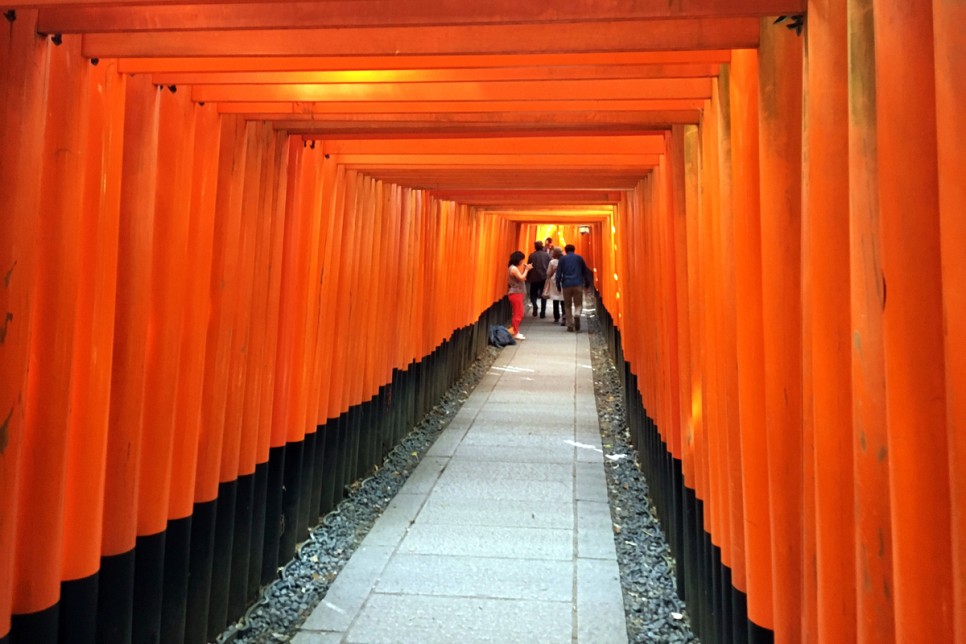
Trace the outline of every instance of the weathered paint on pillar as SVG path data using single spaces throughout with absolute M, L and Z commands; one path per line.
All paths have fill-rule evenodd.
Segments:
M 855 484 L 857 626 L 857 642 L 868 644 L 894 641 L 892 550 L 890 516 L 888 454 L 886 433 L 883 325 L 884 289 L 879 208 L 880 203 L 876 137 L 876 85 L 872 1 L 868 0 L 849 0 L 847 7 L 849 55 L 849 89 L 850 306 L 852 335 L 853 445 Z
M 812 397 L 806 396 L 806 408 L 811 408 L 814 437 L 815 545 L 814 567 L 817 575 L 817 641 L 855 641 L 856 590 L 854 542 L 852 428 L 850 308 L 849 227 L 849 166 L 848 121 L 842 118 L 848 107 L 848 79 L 846 5 L 830 0 L 813 0 L 808 7 L 805 133 L 808 148 L 803 216 L 803 233 L 808 239 L 803 258 L 806 312 L 810 317 L 810 332 L 805 337 L 804 351 L 811 354 Z
M 800 615 L 802 607 L 802 428 L 801 279 L 801 142 L 802 41 L 794 32 L 763 20 L 759 63 L 760 121 L 759 142 L 760 158 L 762 281 L 764 329 L 764 400 L 768 455 L 775 632 L 778 638 L 791 642 L 800 640 Z

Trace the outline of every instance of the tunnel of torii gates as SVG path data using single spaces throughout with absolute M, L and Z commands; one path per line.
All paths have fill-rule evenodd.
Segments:
M 966 111 L 966 4 L 959 0 L 438 0 L 346 0 L 186 4 L 57 0 L 4 7 L 0 67 L 0 632 L 3 641 L 205 641 L 239 616 L 345 488 L 374 464 L 483 350 L 488 326 L 510 320 L 505 297 L 507 255 L 545 237 L 576 245 L 595 271 L 598 316 L 624 384 L 631 433 L 677 563 L 678 588 L 704 641 L 966 642 Z

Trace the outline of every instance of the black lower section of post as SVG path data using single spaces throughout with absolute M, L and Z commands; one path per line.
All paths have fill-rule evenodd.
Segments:
M 97 604 L 99 580 L 99 573 L 79 579 L 61 583 L 61 592 L 59 614 L 59 622 L 60 642 L 95 643 L 97 635 Z
M 134 584 L 135 580 L 135 554 L 133 549 L 125 553 L 108 557 L 102 557 L 100 572 L 100 591 L 98 595 L 97 636 L 98 642 L 112 643 L 117 642 L 129 642 L 132 638 Z
M 10 639 L 11 643 L 20 644 L 53 643 L 58 641 L 59 611 L 59 603 L 40 611 L 12 616 Z
M 212 580 L 217 508 L 218 500 L 195 504 L 192 516 L 192 523 L 189 566 L 189 577 L 185 635 L 184 641 L 188 644 L 202 644 L 207 641 L 209 602 Z
M 165 531 L 156 534 L 137 537 L 135 551 L 135 580 L 133 634 L 132 641 L 138 643 L 151 643 L 160 641 L 163 594 L 164 561 L 165 545 Z
M 597 311 L 601 324 L 601 332 L 610 351 L 621 382 L 630 429 L 630 435 L 676 564 L 675 576 L 678 594 L 686 601 L 694 632 L 705 643 L 749 642 L 755 644 L 772 644 L 775 633 L 749 621 L 747 595 L 733 587 L 732 571 L 722 561 L 720 548 L 714 545 L 704 522 L 704 502 L 685 484 L 681 462 L 671 456 L 657 426 L 644 406 L 639 393 L 637 378 L 623 354 L 620 332 L 609 313 L 598 300 Z
M 184 640 L 187 609 L 192 517 L 169 521 L 166 532 L 161 630 L 161 642 L 175 644 Z

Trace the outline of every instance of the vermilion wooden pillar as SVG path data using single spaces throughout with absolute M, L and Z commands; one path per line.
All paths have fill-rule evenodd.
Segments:
M 152 238 L 153 249 L 150 268 L 148 324 L 149 334 L 145 355 L 145 394 L 142 418 L 141 457 L 138 471 L 137 530 L 134 639 L 152 639 L 160 636 L 164 563 L 165 533 L 168 517 L 176 397 L 185 306 L 183 287 L 188 273 L 186 263 L 190 210 L 194 123 L 192 112 L 194 105 L 185 93 L 175 94 L 161 89 L 158 125 L 157 173 Z
M 0 216 L 0 328 L 3 338 L 0 344 L 0 438 L 5 446 L 0 452 L 0 488 L 15 491 L 19 474 L 24 462 L 21 458 L 25 421 L 25 409 L 31 316 L 31 294 L 35 284 L 38 257 L 35 243 L 40 221 L 39 209 L 41 158 L 45 111 L 39 107 L 44 101 L 48 43 L 35 36 L 36 11 L 20 11 L 18 22 L 0 33 L 0 41 L 5 63 L 0 70 L 0 141 L 6 153 L 0 156 L 0 205 L 5 213 L 16 213 L 20 216 Z M 16 521 L 2 521 L 0 525 L 0 638 L 9 635 L 14 583 L 13 569 Z M 0 497 L 0 515 L 14 517 L 17 512 L 16 494 L 7 494 Z
M 811 0 L 808 13 L 805 118 L 807 188 L 804 196 L 803 233 L 809 240 L 803 252 L 803 282 L 808 285 L 804 301 L 810 332 L 805 338 L 804 352 L 811 355 L 811 397 L 806 397 L 806 407 L 810 406 L 814 433 L 814 477 L 816 544 L 814 564 L 817 574 L 817 641 L 854 641 L 856 636 L 853 486 L 851 426 L 852 428 L 849 238 L 849 170 L 848 121 L 841 117 L 848 107 L 848 86 L 846 8 L 843 3 L 830 0 Z
M 88 85 L 85 97 L 89 106 L 88 140 L 86 145 L 82 229 L 78 243 L 81 249 L 80 265 L 86 267 L 89 278 L 81 281 L 77 296 L 78 313 L 75 331 L 75 352 L 72 359 L 69 443 L 65 491 L 65 534 L 84 537 L 63 539 L 63 558 L 61 598 L 61 629 L 68 628 L 79 640 L 95 638 L 98 574 L 100 565 L 108 420 L 114 328 L 120 198 L 120 181 L 105 181 L 104 177 L 120 177 L 123 149 L 125 76 L 117 74 L 116 62 L 106 61 L 88 71 Z
M 738 373 L 739 417 L 741 441 L 742 495 L 746 520 L 745 547 L 749 621 L 764 629 L 773 628 L 771 543 L 770 511 L 768 501 L 768 455 L 766 447 L 764 410 L 764 386 L 762 294 L 761 225 L 759 210 L 758 51 L 753 50 L 737 50 L 732 53 L 731 74 L 731 133 L 735 262 L 736 346 Z
M 13 575 L 14 638 L 25 641 L 57 636 L 64 508 L 64 493 L 68 440 L 71 361 L 73 351 L 81 250 L 77 243 L 83 219 L 76 205 L 82 196 L 84 147 L 86 143 L 86 70 L 78 56 L 80 43 L 75 37 L 58 48 L 49 45 L 45 100 L 64 107 L 59 110 L 47 110 L 43 103 L 24 107 L 46 112 L 46 128 L 38 140 L 21 142 L 42 148 L 40 173 L 22 180 L 39 182 L 40 190 L 36 244 L 38 261 L 31 296 L 29 351 L 18 483 L 6 493 L 16 496 L 16 511 L 2 518 L 17 523 Z M 13 213 L 5 215 L 33 217 L 34 213 Z
M 730 65 L 722 65 L 717 86 L 718 124 L 719 182 L 721 186 L 721 204 L 717 232 L 719 238 L 720 260 L 717 273 L 720 286 L 719 321 L 720 340 L 719 382 L 722 399 L 719 416 L 725 436 L 728 468 L 723 483 L 727 486 L 730 545 L 725 563 L 731 570 L 731 583 L 740 590 L 746 590 L 744 507 L 742 500 L 742 464 L 740 431 L 737 340 L 736 267 L 734 219 L 735 202 L 733 170 L 732 120 L 730 96 L 732 89 Z
M 201 431 L 201 413 L 210 298 L 209 292 L 212 267 L 215 203 L 221 130 L 217 113 L 212 105 L 194 112 L 195 132 L 192 169 L 190 219 L 186 256 L 193 278 L 186 281 L 182 290 L 185 307 L 180 355 L 181 365 L 177 387 L 172 455 L 171 480 L 165 553 L 164 592 L 161 629 L 168 641 L 184 637 L 189 577 L 189 564 L 199 438 Z
M 936 0 L 932 3 L 935 48 L 936 107 L 938 142 L 938 167 L 945 347 L 947 426 L 952 513 L 952 532 L 954 641 L 966 641 L 966 326 L 962 322 L 966 317 L 966 256 L 962 251 L 966 244 L 966 219 L 963 208 L 966 203 L 966 156 L 962 153 L 966 145 L 966 121 L 963 117 L 963 107 L 966 103 L 966 58 L 961 53 L 966 50 L 966 32 L 960 27 L 966 20 L 966 3 L 955 0 Z
M 764 370 L 764 404 L 767 435 L 775 630 L 776 637 L 784 641 L 797 641 L 800 637 L 802 554 L 802 381 L 800 259 L 801 255 L 801 157 L 802 41 L 794 32 L 763 20 L 759 59 L 759 121 L 760 189 Z
M 931 5 L 927 0 L 874 0 L 878 148 L 883 280 L 883 307 L 888 445 L 894 557 L 896 638 L 900 641 L 943 641 L 952 632 L 952 557 L 942 308 L 935 84 Z
M 213 253 L 209 289 L 210 305 L 204 363 L 201 429 L 199 433 L 191 541 L 189 589 L 187 608 L 185 642 L 205 641 L 208 631 L 218 507 L 219 479 L 230 369 L 231 343 L 238 296 L 238 267 L 242 184 L 246 161 L 246 151 L 243 120 L 233 117 L 222 117 L 214 219 Z
M 138 483 L 145 376 L 145 362 L 150 304 L 150 272 L 153 247 L 153 223 L 157 177 L 157 143 L 160 94 L 157 88 L 145 80 L 128 78 L 126 95 L 121 200 L 115 325 L 107 461 L 101 579 L 104 586 L 117 588 L 116 592 L 99 594 L 98 617 L 98 636 L 104 638 L 130 638 L 133 621 L 134 550 L 136 534 Z
M 879 181 L 876 138 L 876 87 L 872 0 L 849 0 L 847 4 L 849 55 L 849 159 L 851 346 L 852 357 L 853 463 L 855 480 L 857 627 L 857 641 L 868 644 L 894 641 L 892 551 L 890 514 L 888 456 L 886 432 L 883 321 L 884 296 L 879 218 Z

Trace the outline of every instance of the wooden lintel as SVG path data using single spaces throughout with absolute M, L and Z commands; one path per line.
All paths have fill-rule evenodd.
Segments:
M 222 31 L 158 31 L 134 33 L 88 33 L 84 35 L 82 50 L 85 56 L 94 57 L 248 56 L 366 56 L 571 53 L 753 48 L 759 44 L 759 20 L 755 18 L 702 19 L 690 20 L 643 20 L 526 25 L 514 24 L 470 26 L 407 27 Z
M 165 3 L 84 2 L 84 7 L 78 2 L 17 3 L 21 5 L 61 5 L 44 7 L 40 14 L 39 27 L 45 33 L 124 32 L 194 30 L 218 31 L 225 30 L 388 27 L 514 24 L 546 24 L 608 20 L 646 20 L 757 17 L 804 12 L 804 0 L 680 0 L 676 2 L 642 2 L 638 0 L 570 0 L 563 2 L 556 0 L 489 0 L 473 2 L 462 0 L 328 0 L 324 2 L 273 2 Z

